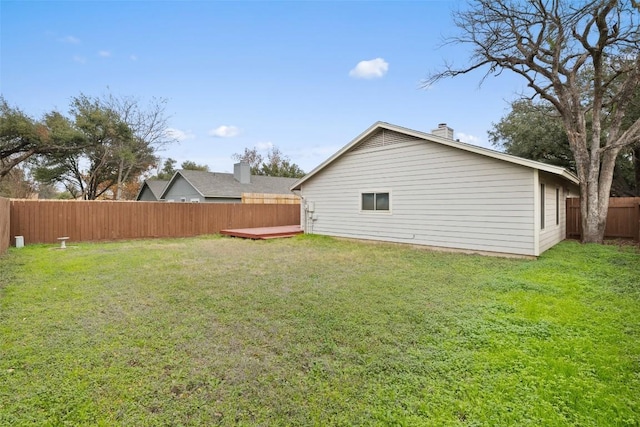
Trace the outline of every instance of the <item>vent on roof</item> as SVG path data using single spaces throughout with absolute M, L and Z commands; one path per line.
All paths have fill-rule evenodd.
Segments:
M 234 179 L 243 184 L 250 184 L 250 164 L 241 162 L 234 164 Z
M 437 129 L 433 129 L 431 132 L 433 135 L 449 139 L 453 139 L 454 131 L 452 128 L 448 127 L 446 123 L 439 123 Z

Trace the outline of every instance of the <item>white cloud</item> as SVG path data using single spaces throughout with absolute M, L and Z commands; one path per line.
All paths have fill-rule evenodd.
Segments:
M 98 52 L 98 54 L 100 57 L 104 57 L 104 58 L 112 56 L 110 51 L 102 50 Z
M 172 138 L 179 141 L 182 141 L 195 138 L 195 134 L 190 131 L 191 130 L 184 131 L 174 128 L 167 128 L 166 131 L 166 135 L 170 138 Z
M 86 63 L 86 59 L 83 57 L 79 55 L 75 55 L 74 57 L 73 55 L 73 61 L 78 62 L 76 63 L 84 64 Z
M 274 147 L 273 143 L 269 141 L 270 142 L 260 142 L 255 145 L 255 149 L 256 148 L 261 151 L 266 151 Z
M 73 36 L 69 35 L 60 39 L 60 41 L 67 43 L 74 44 L 80 44 L 80 40 Z
M 384 76 L 388 71 L 389 65 L 383 58 L 376 58 L 371 60 L 365 61 L 360 61 L 349 73 L 349 77 L 369 79 L 376 78 L 380 78 Z
M 240 134 L 240 129 L 235 126 L 231 126 L 223 125 L 209 131 L 209 135 L 216 137 L 225 138 L 229 138 L 237 136 Z
M 481 138 L 472 135 L 459 132 L 456 132 L 456 138 L 463 142 L 471 144 L 477 145 L 481 142 Z

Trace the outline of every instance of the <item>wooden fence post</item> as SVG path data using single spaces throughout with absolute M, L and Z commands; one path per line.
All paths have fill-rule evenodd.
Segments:
M 11 243 L 10 224 L 10 200 L 5 198 L 0 198 L 0 255 L 7 251 Z

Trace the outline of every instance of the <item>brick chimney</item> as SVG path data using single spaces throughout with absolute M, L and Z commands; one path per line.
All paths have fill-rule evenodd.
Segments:
M 453 140 L 454 132 L 453 128 L 448 127 L 446 123 L 439 123 L 437 129 L 433 129 L 431 132 L 433 135 L 444 138 Z

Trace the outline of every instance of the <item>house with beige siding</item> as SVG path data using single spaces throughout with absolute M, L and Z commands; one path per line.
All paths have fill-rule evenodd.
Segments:
M 429 134 L 382 122 L 377 122 L 293 185 L 290 189 L 302 197 L 301 212 L 301 225 L 306 233 L 421 245 L 438 248 L 471 252 L 535 257 L 564 239 L 566 234 L 565 198 L 578 195 L 578 180 L 574 174 L 563 168 L 521 158 L 454 140 L 452 129 L 443 124 Z

